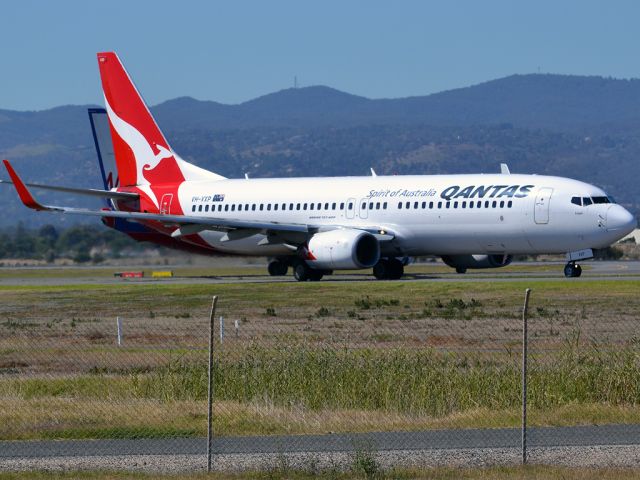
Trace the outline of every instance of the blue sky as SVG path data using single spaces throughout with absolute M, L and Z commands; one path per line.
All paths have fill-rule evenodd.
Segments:
M 153 105 L 180 95 L 234 104 L 291 86 L 296 75 L 301 86 L 322 84 L 355 94 L 376 98 L 422 95 L 473 84 L 517 73 L 543 72 L 639 78 L 640 2 L 628 1 L 450 1 L 276 1 L 159 1 L 112 0 L 101 2 L 71 0 L 49 1 L 24 0 L 2 3 L 2 39 L 0 43 L 0 109 L 31 110 L 66 104 L 101 103 L 95 52 L 115 49 L 149 103 Z

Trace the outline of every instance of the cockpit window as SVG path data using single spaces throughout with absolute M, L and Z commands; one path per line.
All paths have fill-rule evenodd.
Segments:
M 583 197 L 583 204 L 584 206 L 588 206 L 592 204 L 593 203 L 590 197 Z
M 582 199 L 579 197 L 572 197 L 571 199 L 571 203 L 580 206 L 582 206 Z
M 606 196 L 593 196 L 592 199 L 594 204 L 603 204 L 612 203 L 608 197 Z

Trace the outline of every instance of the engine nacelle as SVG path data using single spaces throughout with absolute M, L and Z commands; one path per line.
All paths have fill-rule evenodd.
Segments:
M 337 229 L 316 234 L 309 240 L 308 247 L 309 253 L 307 263 L 315 269 L 331 270 L 371 268 L 380 260 L 380 246 L 378 240 L 370 233 L 354 229 Z
M 507 266 L 512 262 L 512 255 L 500 255 L 494 254 L 488 255 L 484 254 L 482 255 L 457 255 L 443 256 L 441 257 L 445 264 L 457 270 L 476 269 L 495 268 Z

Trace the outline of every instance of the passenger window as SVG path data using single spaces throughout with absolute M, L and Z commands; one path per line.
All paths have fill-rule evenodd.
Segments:
M 461 202 L 461 207 L 464 208 L 466 208 L 466 202 L 464 201 Z
M 343 210 L 344 208 L 344 202 L 340 203 L 340 210 Z
M 433 209 L 434 204 L 432 203 L 434 202 L 429 202 L 429 209 Z
M 325 203 L 325 207 L 324 208 L 325 210 L 329 210 L 329 203 Z
M 201 212 L 202 212 L 202 205 L 199 205 L 198 207 L 198 211 Z
M 227 211 L 229 210 L 229 206 L 228 204 L 224 206 L 224 210 Z
M 383 209 L 387 209 L 387 202 L 384 202 L 383 205 Z
M 255 211 L 256 209 L 256 204 L 252 204 L 252 211 Z
M 320 204 L 319 202 L 317 205 L 317 210 L 321 210 L 322 206 L 321 202 Z
M 306 212 L 307 208 L 307 203 L 304 203 L 303 206 L 303 210 L 305 210 Z
M 278 209 L 278 204 L 276 204 L 278 203 L 274 204 L 274 211 L 277 211 Z
M 294 209 L 294 205 L 295 204 L 291 203 L 289 205 L 289 210 L 293 210 Z
M 300 210 L 301 204 L 299 203 L 297 204 L 296 205 L 296 210 Z
M 376 202 L 376 210 L 379 210 L 380 208 L 380 204 L 381 206 L 380 202 Z
M 399 202 L 398 205 L 398 209 L 402 209 L 402 202 Z
M 196 205 L 192 205 L 192 212 L 195 212 L 196 210 Z
M 366 202 L 364 202 L 363 204 L 362 202 L 361 209 L 364 210 L 365 210 L 367 206 Z
M 447 209 L 450 208 L 450 203 L 448 200 L 446 203 L 446 207 Z
M 474 202 L 472 201 L 470 201 L 469 206 L 469 208 L 474 208 Z
M 270 211 L 271 209 L 271 204 L 267 204 L 267 211 Z
M 442 207 L 442 202 L 438 202 L 437 207 L 439 209 L 443 208 Z
M 492 208 L 496 208 L 497 204 L 497 202 L 495 201 L 493 201 L 492 206 Z
M 481 208 L 482 207 L 482 203 L 483 202 L 479 201 L 477 203 L 477 208 Z
M 369 208 L 370 210 L 373 209 L 374 205 L 374 203 L 372 202 L 369 203 Z
M 418 209 L 419 205 L 419 202 L 415 202 L 414 205 L 414 209 Z
M 314 205 L 315 204 L 311 203 L 309 204 L 310 210 L 314 210 Z
M 332 210 L 336 210 L 336 203 L 334 203 L 336 202 L 332 203 Z
M 512 203 L 511 199 L 509 202 L 508 200 L 507 206 L 508 208 L 512 208 L 513 201 Z
M 454 204 L 454 208 L 458 208 L 458 201 L 455 201 Z
M 353 203 L 351 202 L 349 202 L 348 207 L 349 210 L 353 209 Z
M 405 207 L 407 209 L 409 209 L 411 205 L 410 202 L 406 202 Z
M 582 206 L 582 199 L 579 197 L 572 197 L 571 199 L 571 203 L 580 206 Z
M 286 203 L 283 203 L 282 206 L 282 210 L 286 210 Z
M 504 201 L 500 201 L 500 208 L 504 208 Z
M 490 203 L 489 201 L 485 201 L 485 208 L 489 208 Z
M 264 209 L 264 204 L 260 204 L 259 209 L 261 211 L 265 210 Z

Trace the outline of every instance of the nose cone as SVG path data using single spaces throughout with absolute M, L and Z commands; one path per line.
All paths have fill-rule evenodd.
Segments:
M 637 226 L 637 221 L 633 215 L 620 205 L 613 205 L 607 210 L 606 221 L 606 231 L 618 234 L 621 238 L 634 230 Z

